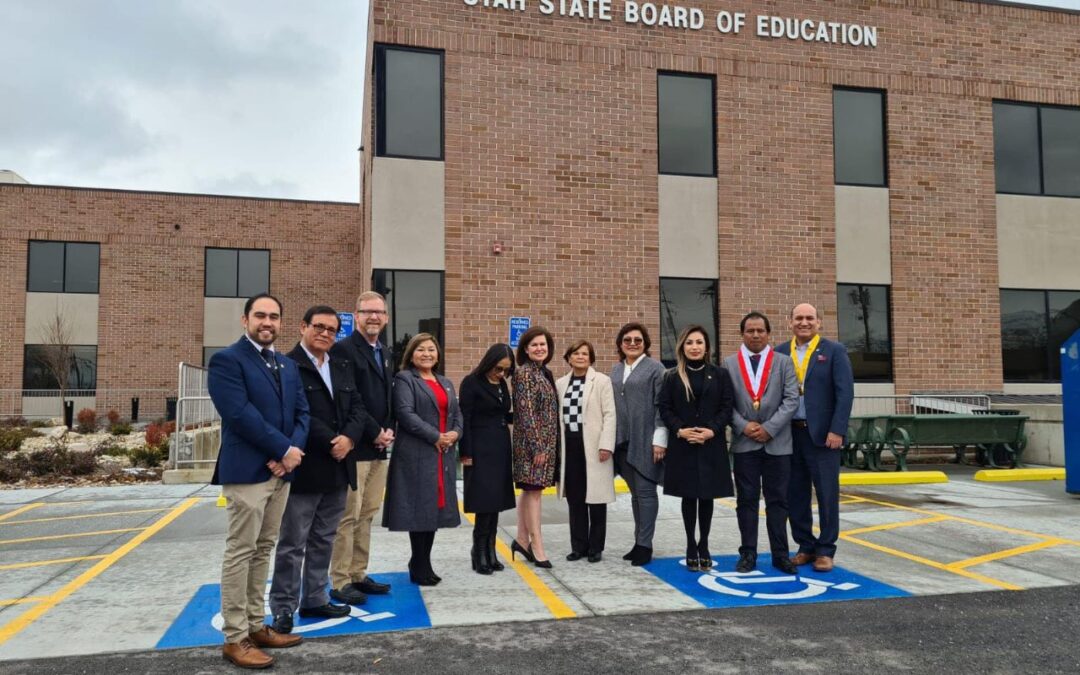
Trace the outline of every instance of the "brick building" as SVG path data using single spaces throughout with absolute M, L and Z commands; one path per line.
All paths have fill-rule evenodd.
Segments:
M 948 0 L 772 2 L 693 0 L 663 4 L 610 0 L 371 0 L 360 205 L 0 184 L 0 304 L 9 319 L 0 331 L 0 389 L 35 388 L 30 353 L 44 338 L 33 328 L 62 305 L 78 319 L 80 345 L 94 348 L 96 388 L 172 388 L 178 360 L 197 362 L 238 335 L 239 297 L 266 284 L 285 301 L 287 327 L 316 299 L 347 309 L 360 289 L 373 286 L 391 297 L 390 341 L 399 344 L 420 329 L 438 333 L 446 345 L 448 374 L 456 379 L 473 366 L 489 343 L 507 340 L 509 317 L 527 317 L 555 332 L 558 354 L 571 338 L 592 339 L 607 370 L 618 325 L 635 318 L 652 327 L 655 353 L 669 358 L 674 334 L 690 321 L 711 326 L 724 354 L 737 348 L 737 321 L 751 308 L 770 314 L 778 340 L 787 335 L 784 318 L 792 303 L 808 299 L 824 311 L 825 332 L 849 345 L 862 394 L 936 390 L 1031 393 L 1058 393 L 1055 345 L 1080 325 L 1080 237 L 1080 14 L 995 3 Z

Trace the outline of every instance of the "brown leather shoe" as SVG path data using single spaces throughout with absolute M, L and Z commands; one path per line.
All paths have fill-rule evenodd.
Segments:
M 813 569 L 818 572 L 829 572 L 833 570 L 834 565 L 832 557 L 826 556 L 817 556 L 813 564 Z
M 288 635 L 279 633 L 275 631 L 270 627 L 264 625 L 260 630 L 248 634 L 252 641 L 259 647 L 264 648 L 287 648 L 295 646 L 299 644 L 304 640 L 300 635 Z
M 251 639 L 246 638 L 237 643 L 226 643 L 223 647 L 223 658 L 239 667 L 247 669 L 265 669 L 273 665 L 275 659 L 257 648 Z
M 800 552 L 791 558 L 791 561 L 794 565 L 799 566 L 805 565 L 815 561 L 816 557 L 815 555 L 803 552 Z

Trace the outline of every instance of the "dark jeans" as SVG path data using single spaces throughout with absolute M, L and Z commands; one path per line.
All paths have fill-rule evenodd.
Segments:
M 793 428 L 793 450 L 791 476 L 788 495 L 792 536 L 801 552 L 813 555 L 834 557 L 839 533 L 839 493 L 840 451 L 814 445 L 807 428 Z M 813 515 L 811 507 L 811 489 L 817 494 L 819 533 L 815 538 L 813 531 Z
M 763 449 L 754 451 L 734 454 L 734 475 L 737 492 L 737 519 L 741 537 L 740 553 L 756 553 L 758 537 L 759 503 L 763 491 L 766 505 L 766 522 L 771 552 L 774 558 L 787 557 L 789 550 L 786 526 L 788 515 L 788 488 L 791 469 L 791 455 L 770 455 Z

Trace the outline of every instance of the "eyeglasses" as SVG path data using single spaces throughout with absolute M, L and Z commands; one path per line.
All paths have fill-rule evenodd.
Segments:
M 638 345 L 644 343 L 644 339 L 641 337 L 635 337 L 627 336 L 622 338 L 622 343 L 629 345 Z
M 379 316 L 387 314 L 386 310 L 365 310 L 361 309 L 357 310 L 357 314 L 364 315 L 375 316 Z
M 309 324 L 309 327 L 314 330 L 315 334 L 324 333 L 330 334 L 332 335 L 337 333 L 339 329 L 334 326 L 329 326 L 319 323 L 314 324 Z
M 501 366 L 496 366 L 491 369 L 497 375 L 502 375 L 507 374 L 510 370 L 509 368 L 505 368 Z

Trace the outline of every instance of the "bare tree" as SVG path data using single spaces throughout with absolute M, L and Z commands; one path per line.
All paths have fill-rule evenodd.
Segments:
M 75 349 L 73 343 L 73 330 L 70 321 L 58 305 L 54 314 L 42 323 L 40 335 L 43 343 L 39 348 L 37 361 L 55 380 L 59 389 L 61 416 L 64 412 L 64 405 L 75 357 Z

